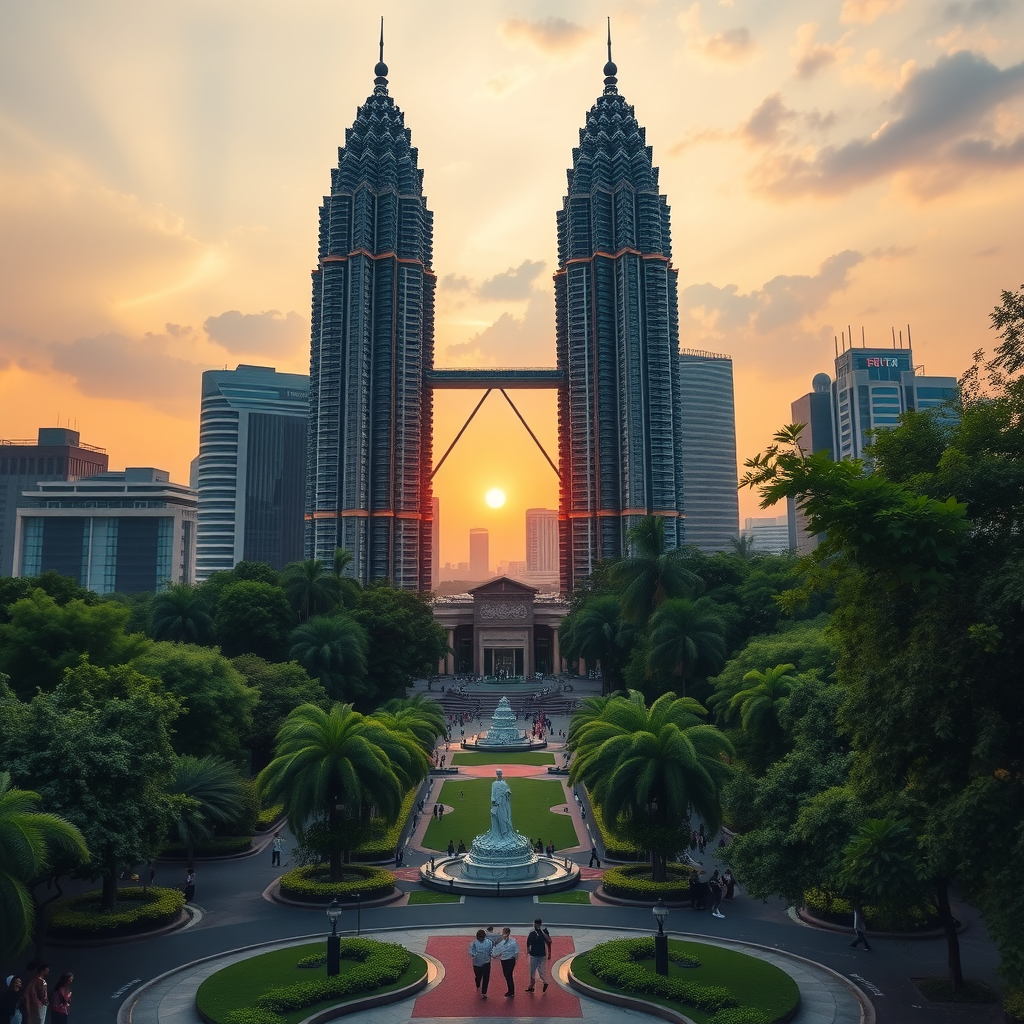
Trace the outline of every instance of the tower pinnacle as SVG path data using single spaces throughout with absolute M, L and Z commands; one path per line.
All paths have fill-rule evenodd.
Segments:
M 382 15 L 381 20 L 379 47 L 379 59 L 374 69 L 375 78 L 374 83 L 374 95 L 387 95 L 387 91 L 388 79 L 387 81 L 388 68 L 383 59 L 384 47 L 384 19 Z
M 607 47 L 608 59 L 603 71 L 605 78 L 604 83 L 605 85 L 604 94 L 613 94 L 617 92 L 617 68 L 612 59 L 610 23 L 610 15 L 607 20 Z

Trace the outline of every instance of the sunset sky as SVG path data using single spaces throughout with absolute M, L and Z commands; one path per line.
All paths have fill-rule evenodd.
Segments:
M 833 337 L 849 325 L 878 345 L 911 324 L 916 362 L 932 374 L 961 374 L 977 348 L 994 345 L 987 318 L 1000 293 L 1024 282 L 1024 5 L 1018 0 L 722 0 L 697 3 L 471 2 L 265 0 L 6 0 L 0 7 L 0 438 L 33 437 L 39 425 L 76 424 L 84 441 L 108 448 L 112 468 L 156 464 L 183 482 L 197 450 L 200 373 L 245 361 L 308 373 L 310 272 L 316 261 L 317 211 L 355 109 L 371 91 L 379 14 L 385 14 L 390 90 L 413 134 L 435 223 L 436 365 L 554 365 L 555 218 L 578 130 L 602 86 L 605 16 L 611 14 L 620 89 L 645 127 L 671 208 L 682 346 L 732 354 L 735 368 L 739 460 L 760 450 L 818 371 L 832 372 Z M 441 561 L 467 561 L 469 527 L 491 529 L 491 560 L 524 558 L 524 509 L 557 506 L 556 477 L 500 397 L 493 394 L 435 481 L 442 517 Z M 435 402 L 435 453 L 440 456 L 480 396 L 471 392 L 439 392 Z M 556 448 L 554 393 L 512 394 L 552 457 Z M 492 486 L 509 494 L 500 511 L 483 502 Z M 757 514 L 753 497 L 742 493 L 741 515 Z

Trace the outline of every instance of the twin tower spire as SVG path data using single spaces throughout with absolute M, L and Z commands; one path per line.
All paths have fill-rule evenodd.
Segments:
M 429 591 L 434 533 L 431 497 L 435 275 L 432 265 L 432 213 L 427 209 L 418 157 L 402 113 L 388 93 L 382 22 L 373 92 L 359 108 L 331 175 L 331 189 L 321 205 L 318 260 L 313 279 L 306 511 L 306 557 L 330 561 L 339 546 L 352 554 L 351 572 L 364 583 L 384 577 L 409 590 Z M 684 543 L 676 270 L 672 268 L 669 211 L 642 127 L 618 90 L 609 26 L 603 92 L 588 112 L 568 176 L 568 191 L 556 216 L 559 266 L 554 275 L 558 418 L 559 517 L 562 591 L 571 591 L 601 560 L 626 554 L 628 530 L 649 514 L 661 519 L 668 549 Z

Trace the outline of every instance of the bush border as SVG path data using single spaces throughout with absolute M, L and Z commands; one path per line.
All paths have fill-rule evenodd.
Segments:
M 154 886 L 119 888 L 118 895 L 119 902 L 142 904 L 128 910 L 123 907 L 113 914 L 102 914 L 78 910 L 80 904 L 97 901 L 102 897 L 101 889 L 59 899 L 49 906 L 48 931 L 56 939 L 102 939 L 143 934 L 173 924 L 180 918 L 185 906 L 184 894 L 180 890 Z
M 395 875 L 386 869 L 364 864 L 350 863 L 343 866 L 346 872 L 360 874 L 363 879 L 349 882 L 331 883 L 312 880 L 310 876 L 321 874 L 329 868 L 325 863 L 296 868 L 282 875 L 279 880 L 279 892 L 284 899 L 305 902 L 328 901 L 332 899 L 353 897 L 358 893 L 369 901 L 384 898 L 394 893 L 396 884 Z
M 697 869 L 685 864 L 672 862 L 667 865 L 668 871 L 677 877 L 662 882 L 656 882 L 645 879 L 632 878 L 633 875 L 650 872 L 650 865 L 645 863 L 629 864 L 608 869 L 604 873 L 602 879 L 602 888 L 608 896 L 621 899 L 634 900 L 641 902 L 652 902 L 659 898 L 671 903 L 687 902 L 690 897 L 688 882 L 689 877 L 698 874 Z M 682 878 L 684 871 L 687 878 Z

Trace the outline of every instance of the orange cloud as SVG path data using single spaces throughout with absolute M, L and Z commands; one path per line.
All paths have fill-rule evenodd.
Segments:
M 550 16 L 533 22 L 522 18 L 512 18 L 502 23 L 501 30 L 506 39 L 513 43 L 525 43 L 542 53 L 549 55 L 557 55 L 570 53 L 578 49 L 594 35 L 594 31 L 560 17 Z
M 903 5 L 903 0 L 843 0 L 840 15 L 840 23 L 845 24 L 859 23 L 867 25 L 871 24 L 883 15 L 893 13 Z

